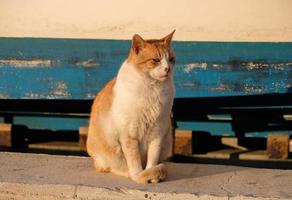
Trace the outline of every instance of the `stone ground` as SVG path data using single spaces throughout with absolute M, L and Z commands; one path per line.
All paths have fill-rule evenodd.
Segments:
M 167 181 L 153 185 L 148 184 L 144 185 L 137 184 L 128 179 L 110 174 L 97 173 L 94 169 L 91 159 L 87 157 L 67 156 L 59 156 L 40 154 L 31 154 L 0 152 L 0 199 L 84 199 L 88 200 L 95 199 L 147 199 L 151 200 L 160 199 L 218 199 L 222 200 L 233 199 L 292 199 L 292 170 L 264 169 L 220 165 L 196 164 L 167 163 L 169 170 L 169 176 Z

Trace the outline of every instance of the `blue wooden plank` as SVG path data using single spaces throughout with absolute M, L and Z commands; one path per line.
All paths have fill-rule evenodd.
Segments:
M 112 40 L 56 39 L 27 38 L 0 38 L 0 98 L 45 98 L 84 99 L 93 98 L 106 82 L 115 76 L 122 61 L 126 58 L 131 41 Z M 173 46 L 177 55 L 177 64 L 175 72 L 175 79 L 177 91 L 176 96 L 180 97 L 201 96 L 217 96 L 274 93 L 282 93 L 291 90 L 292 70 L 292 43 L 274 43 L 220 42 L 174 42 Z

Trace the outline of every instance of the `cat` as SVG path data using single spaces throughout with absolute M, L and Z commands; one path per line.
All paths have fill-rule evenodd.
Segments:
M 162 162 L 172 156 L 173 134 L 172 135 L 171 112 L 175 91 L 173 79 L 173 71 L 176 59 L 175 54 L 171 46 L 174 31 L 161 39 L 149 40 L 145 40 L 137 34 L 133 35 L 130 51 L 128 56 L 121 66 L 118 72 L 117 77 L 110 81 L 97 95 L 92 106 L 89 125 L 87 144 L 87 152 L 93 158 L 95 167 L 98 172 L 111 172 L 115 174 L 127 177 L 138 183 L 156 183 L 165 180 L 167 176 L 167 167 Z

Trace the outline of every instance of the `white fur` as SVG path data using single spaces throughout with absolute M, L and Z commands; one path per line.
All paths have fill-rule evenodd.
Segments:
M 170 119 L 169 121 L 174 95 L 174 88 L 173 79 L 171 75 L 165 81 L 159 81 L 152 78 L 148 75 L 139 73 L 132 64 L 128 63 L 125 61 L 120 68 L 114 88 L 112 107 L 106 119 L 107 123 L 103 123 L 104 129 L 107 130 L 112 130 L 106 132 L 115 135 L 107 135 L 109 142 L 113 144 L 123 140 L 129 135 L 133 137 L 138 138 L 140 154 L 143 155 L 147 155 L 148 151 L 161 151 L 161 143 L 156 145 L 154 141 L 153 144 L 149 145 L 151 141 L 157 140 L 162 141 L 165 137 L 166 134 L 170 134 Z M 154 161 L 148 159 L 147 164 L 147 168 L 151 168 L 153 164 L 157 164 L 159 158 L 150 158 Z M 156 71 L 159 67 L 163 69 L 164 66 L 157 66 Z M 137 171 L 131 173 L 137 173 Z
M 133 65 L 126 62 L 124 62 L 119 71 L 114 89 L 114 99 L 111 114 L 114 121 L 114 125 L 122 129 L 127 128 L 134 129 L 132 134 L 145 134 L 156 124 L 163 127 L 164 126 L 159 124 L 164 122 L 165 117 L 170 116 L 174 94 L 174 90 L 173 81 L 171 76 L 166 81 L 158 81 L 146 76 L 146 75 L 142 78 Z M 124 127 L 132 123 L 132 127 Z M 139 135 L 139 138 L 144 135 Z

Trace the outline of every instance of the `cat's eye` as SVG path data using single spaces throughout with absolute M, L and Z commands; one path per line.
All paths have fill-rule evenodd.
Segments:
M 169 62 L 174 63 L 175 61 L 175 57 L 171 57 L 170 59 L 169 57 Z
M 153 58 L 152 61 L 155 63 L 159 63 L 160 61 L 160 59 Z

